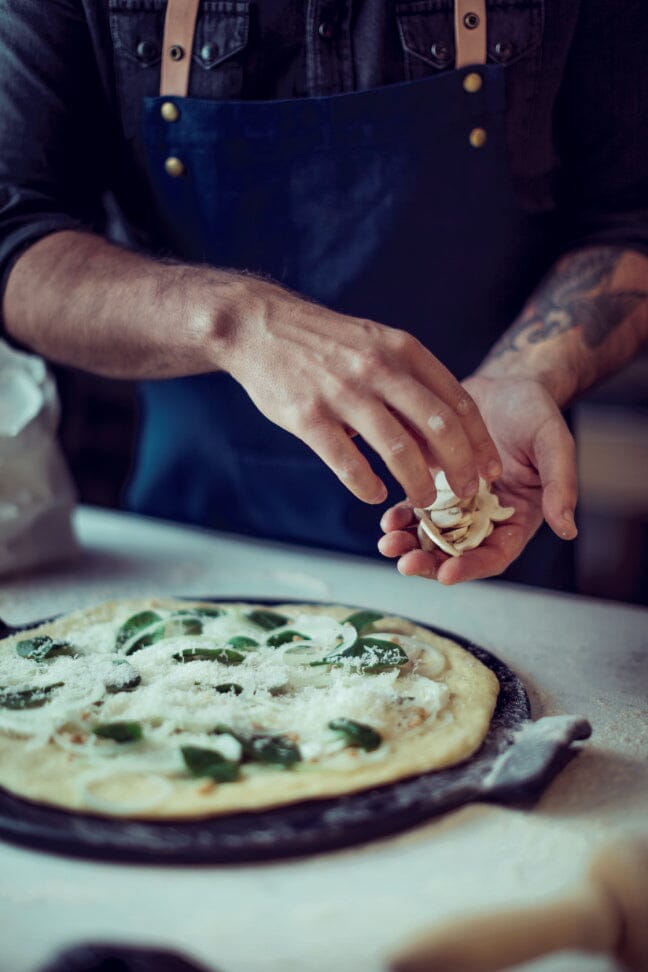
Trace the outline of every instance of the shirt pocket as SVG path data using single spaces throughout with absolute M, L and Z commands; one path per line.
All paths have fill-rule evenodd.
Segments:
M 114 54 L 115 74 L 124 131 L 128 137 L 135 137 L 142 125 L 142 98 L 158 96 L 160 87 L 161 60 L 166 0 L 109 0 L 109 22 Z M 249 21 L 249 0 L 203 0 L 199 9 L 194 38 L 188 93 L 190 97 L 219 100 L 232 100 L 240 97 L 243 84 L 243 54 L 248 43 Z
M 405 76 L 408 80 L 416 80 L 455 67 L 454 8 L 453 0 L 403 0 L 396 4 L 397 25 L 403 52 Z M 538 62 L 543 28 L 543 0 L 487 0 L 487 61 L 505 66 Z

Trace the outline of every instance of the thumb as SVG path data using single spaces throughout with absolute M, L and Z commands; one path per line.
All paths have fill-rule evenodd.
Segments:
M 536 462 L 542 488 L 542 505 L 544 518 L 557 536 L 566 540 L 573 540 L 578 533 L 574 520 L 574 514 L 578 492 L 575 441 L 557 408 L 555 414 L 542 423 L 534 436 L 533 445 Z

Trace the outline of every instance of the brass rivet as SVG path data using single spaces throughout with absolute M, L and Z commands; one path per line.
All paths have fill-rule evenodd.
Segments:
M 478 14 L 474 12 L 469 12 L 464 15 L 463 19 L 463 23 L 466 28 L 471 30 L 476 28 L 480 23 L 480 19 Z
M 172 45 L 169 50 L 169 55 L 172 60 L 177 61 L 181 60 L 184 56 L 184 50 L 182 46 L 178 45 Z
M 163 119 L 168 122 L 174 122 L 179 118 L 180 112 L 176 105 L 172 102 L 166 100 L 161 106 L 160 112 Z
M 182 161 L 176 157 L 170 157 L 165 160 L 164 167 L 167 174 L 173 177 L 181 177 L 185 172 L 185 167 Z
M 475 128 L 470 132 L 469 139 L 470 145 L 475 148 L 480 148 L 484 146 L 487 140 L 487 133 L 485 129 L 481 128 Z
M 476 72 L 471 72 L 466 74 L 463 80 L 463 87 L 466 92 L 471 93 L 475 93 L 481 89 L 482 85 L 482 77 Z

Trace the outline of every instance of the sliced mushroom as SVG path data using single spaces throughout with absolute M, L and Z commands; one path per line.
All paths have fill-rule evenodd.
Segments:
M 444 473 L 440 471 L 435 478 L 437 496 L 434 504 L 424 509 L 415 509 L 414 513 L 419 520 L 418 538 L 422 548 L 428 550 L 440 549 L 453 556 L 457 556 L 480 545 L 492 533 L 494 522 L 501 522 L 511 517 L 516 510 L 512 507 L 502 507 L 497 496 L 491 492 L 488 483 L 480 478 L 478 494 L 469 499 L 460 499 L 451 490 Z

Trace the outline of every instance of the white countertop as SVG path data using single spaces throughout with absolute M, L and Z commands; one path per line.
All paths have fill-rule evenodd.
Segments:
M 473 804 L 400 835 L 351 849 L 286 862 L 197 868 L 112 865 L 68 859 L 0 843 L 0 971 L 33 972 L 59 948 L 84 941 L 108 941 L 173 947 L 221 972 L 382 972 L 387 954 L 408 935 L 453 915 L 555 897 L 579 880 L 596 850 L 621 837 L 648 833 L 648 610 L 488 581 L 445 589 L 424 579 L 400 577 L 393 565 L 249 540 L 107 511 L 80 509 L 76 523 L 83 550 L 77 561 L 0 583 L 0 617 L 14 625 L 114 597 L 165 593 L 326 600 L 389 610 L 459 633 L 494 652 L 520 675 L 527 686 L 536 716 L 566 712 L 588 717 L 595 732 L 532 808 Z M 613 960 L 570 953 L 525 965 L 527 972 L 619 972 Z

